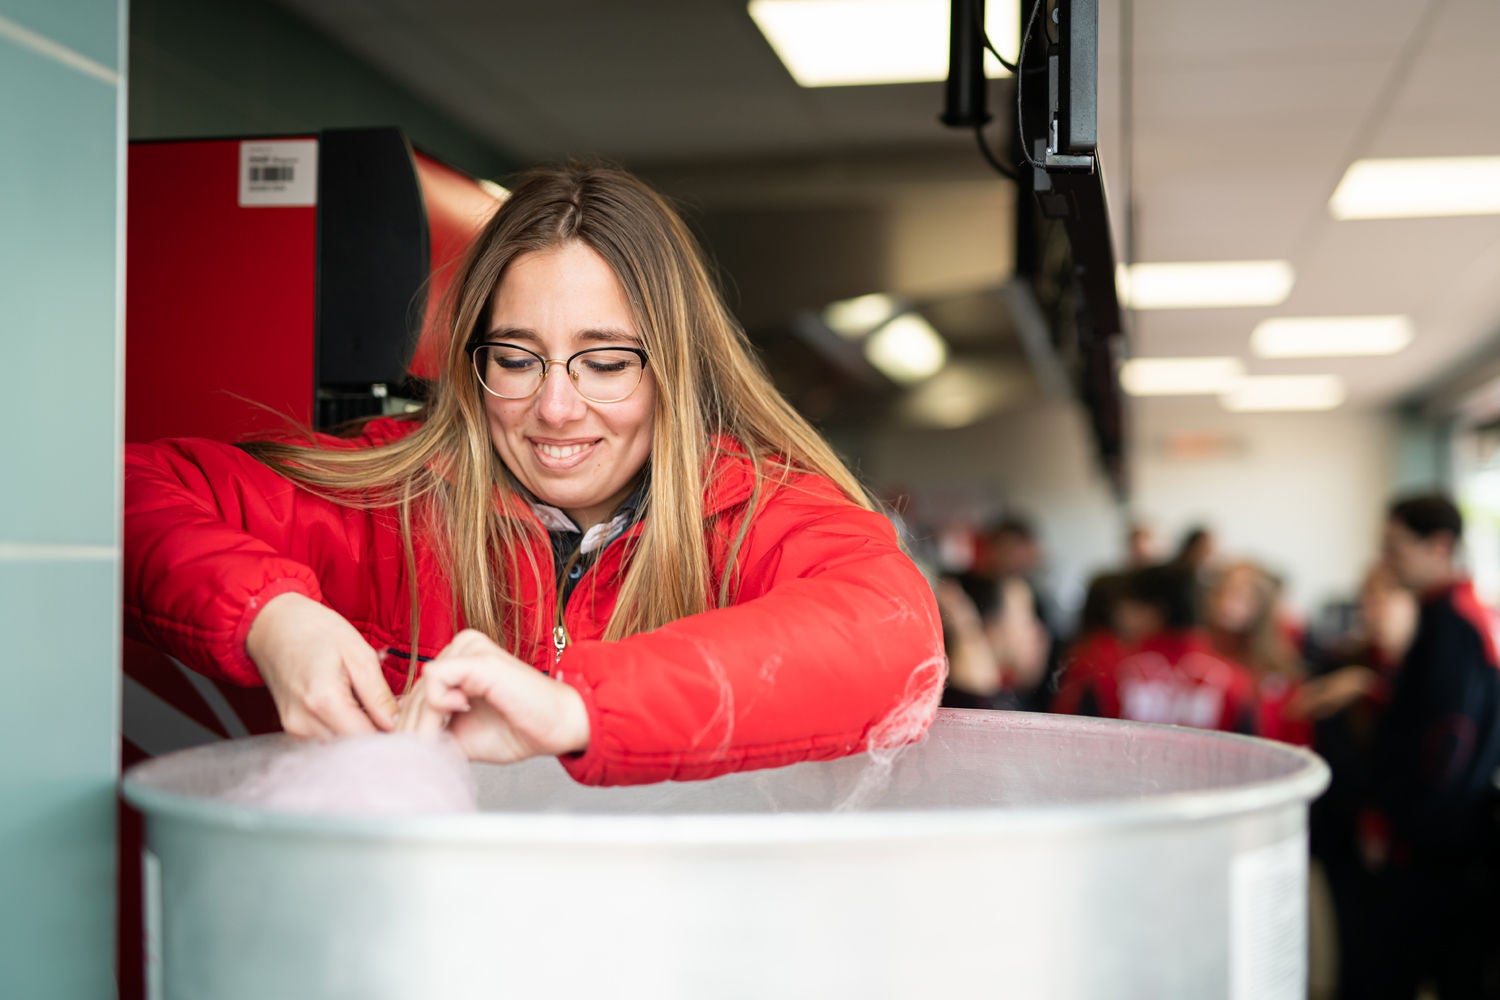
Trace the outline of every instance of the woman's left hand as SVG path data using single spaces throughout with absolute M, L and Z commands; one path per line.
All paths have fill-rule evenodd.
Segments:
M 485 635 L 475 630 L 464 630 L 424 668 L 422 677 L 403 701 L 398 730 L 435 733 L 447 728 L 471 760 L 508 764 L 534 756 L 571 753 L 585 749 L 589 741 L 589 719 L 581 696 L 570 686 L 545 675 L 507 652 Z

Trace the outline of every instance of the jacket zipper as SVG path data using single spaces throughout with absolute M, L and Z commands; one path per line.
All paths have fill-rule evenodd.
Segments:
M 570 572 L 582 555 L 582 543 L 580 539 L 579 546 L 565 564 L 562 571 L 559 575 L 556 605 L 556 614 L 553 632 L 553 641 L 555 652 L 554 664 L 559 663 L 569 640 L 568 634 L 564 623 L 564 591 Z
M 582 556 L 582 538 L 579 544 L 564 566 L 558 580 L 555 622 L 553 630 L 553 643 L 555 652 L 554 665 L 559 662 L 570 640 L 564 621 L 565 603 L 563 599 L 564 590 L 568 576 L 574 566 Z M 631 528 L 614 541 L 620 541 L 632 534 L 635 529 Z M 598 558 L 602 562 L 604 550 L 600 550 Z M 577 585 L 582 586 L 582 578 Z

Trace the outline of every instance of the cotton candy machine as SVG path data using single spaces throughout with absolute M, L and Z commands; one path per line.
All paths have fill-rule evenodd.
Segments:
M 865 756 L 692 783 L 609 789 L 577 787 L 551 759 L 511 767 L 475 766 L 481 813 L 395 817 L 284 814 L 226 801 L 224 793 L 289 750 L 282 738 L 263 737 L 183 751 L 133 768 L 123 794 L 146 815 L 146 899 L 151 995 L 167 998 L 573 998 L 830 998 L 1088 997 L 1301 999 L 1306 981 L 1306 805 L 1327 783 L 1326 767 L 1311 754 L 1285 745 L 1202 731 L 1065 717 L 943 711 L 925 742 L 884 760 Z

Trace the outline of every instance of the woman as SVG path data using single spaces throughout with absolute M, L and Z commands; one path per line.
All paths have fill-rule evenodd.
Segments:
M 1256 679 L 1259 707 L 1259 735 L 1301 745 L 1312 744 L 1314 722 L 1341 710 L 1368 690 L 1372 675 L 1364 669 L 1344 670 L 1309 679 L 1306 667 L 1288 628 L 1278 616 L 1281 586 L 1278 580 L 1254 562 L 1244 561 L 1230 564 L 1216 576 L 1207 594 L 1205 615 L 1208 634 L 1215 652 L 1249 669 Z
M 266 683 L 289 733 L 321 738 L 396 726 L 394 692 L 426 673 L 402 712 L 406 728 L 449 727 L 472 758 L 503 762 L 552 753 L 581 782 L 605 784 L 691 778 L 846 754 L 915 739 L 930 721 L 943 681 L 941 634 L 931 592 L 853 476 L 772 387 L 716 293 L 689 232 L 665 202 L 633 177 L 611 169 L 573 167 L 529 173 L 479 236 L 453 286 L 450 346 L 429 404 L 412 417 L 372 420 L 355 441 L 261 442 L 240 449 L 193 439 L 127 449 L 125 606 L 132 631 L 197 669 L 247 684 Z
M 1297 681 L 1303 674 L 1301 660 L 1286 630 L 1278 619 L 1280 585 L 1276 579 L 1253 561 L 1236 561 L 1222 568 L 1211 580 L 1205 600 L 1204 615 L 1206 630 L 1216 651 L 1248 667 L 1259 677 L 1278 677 Z
M 1306 672 L 1300 655 L 1278 617 L 1281 584 L 1256 562 L 1236 561 L 1220 569 L 1210 582 L 1204 602 L 1205 630 L 1215 653 L 1247 669 L 1255 679 L 1259 707 L 1257 731 L 1262 736 L 1307 746 L 1313 737 L 1310 722 L 1294 707 L 1301 703 Z

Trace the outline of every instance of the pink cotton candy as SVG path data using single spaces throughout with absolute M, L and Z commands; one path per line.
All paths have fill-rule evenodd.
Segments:
M 249 778 L 225 795 L 229 801 L 277 810 L 308 813 L 410 815 L 477 811 L 476 791 L 467 760 L 455 740 L 445 734 L 436 737 L 409 733 L 350 736 L 324 744 L 298 742 L 275 757 L 267 769 Z

